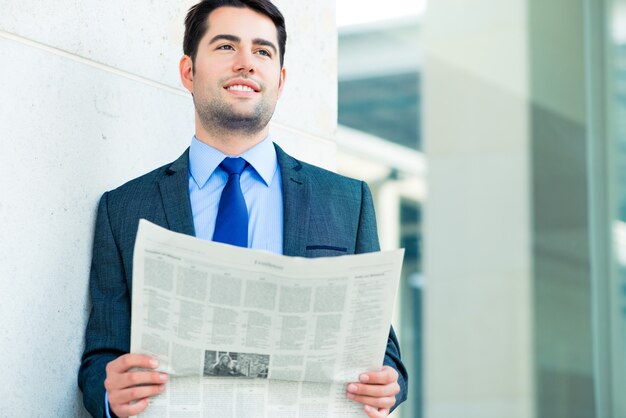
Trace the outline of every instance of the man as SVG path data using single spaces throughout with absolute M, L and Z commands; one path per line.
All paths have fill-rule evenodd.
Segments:
M 84 404 L 94 417 L 112 416 L 125 417 L 142 412 L 148 405 L 148 399 L 162 392 L 169 376 L 155 371 L 138 371 L 134 368 L 155 369 L 159 361 L 146 355 L 129 354 L 133 248 L 139 219 L 144 218 L 175 231 L 199 237 L 294 256 L 314 257 L 375 251 L 379 249 L 371 195 L 365 183 L 343 177 L 295 160 L 270 142 L 268 124 L 284 86 L 286 73 L 283 66 L 286 38 L 284 20 L 279 10 L 268 0 L 205 0 L 190 9 L 185 22 L 184 55 L 179 66 L 182 83 L 192 94 L 195 107 L 195 133 L 190 148 L 177 160 L 103 195 L 98 208 L 90 282 L 92 309 L 86 331 L 86 344 L 79 373 L 79 384 L 84 396 Z M 406 398 L 407 374 L 401 362 L 397 341 L 392 328 L 382 371 L 361 373 L 359 381 L 347 385 L 346 397 L 363 404 L 368 417 L 382 417 Z

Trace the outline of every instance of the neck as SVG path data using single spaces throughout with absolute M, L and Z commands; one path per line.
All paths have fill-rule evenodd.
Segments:
M 258 144 L 269 135 L 269 126 L 267 126 L 260 131 L 252 134 L 233 131 L 228 131 L 217 129 L 208 130 L 204 128 L 198 120 L 196 120 L 196 126 L 195 135 L 198 140 L 212 147 L 229 156 L 238 156 Z

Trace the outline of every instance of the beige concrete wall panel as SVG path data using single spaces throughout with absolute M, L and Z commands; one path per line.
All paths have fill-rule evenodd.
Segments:
M 117 1 L 112 2 L 89 0 L 80 1 L 64 0 L 53 2 L 40 2 L 32 0 L 17 1 L 9 2 L 0 15 L 0 30 L 8 32 L 88 59 L 124 71 L 161 83 L 182 89 L 179 79 L 177 62 L 182 54 L 182 42 L 184 30 L 183 22 L 186 11 L 195 1 L 186 0 L 178 1 L 157 2 L 150 0 L 139 0 L 131 2 Z
M 153 168 L 173 160 L 187 147 L 193 132 L 192 108 L 188 98 L 176 95 L 37 49 L 0 38 L 0 91 L 12 100 L 0 100 L 0 124 L 3 128 L 0 158 L 0 232 L 2 239 L 0 258 L 1 295 L 0 313 L 4 325 L 0 338 L 3 354 L 0 361 L 5 377 L 0 389 L 2 416 L 82 416 L 81 398 L 76 383 L 87 312 L 87 286 L 96 203 L 101 193 Z M 14 64 L 29 70 L 15 72 Z
M 277 108 L 274 120 L 284 125 L 302 130 L 308 133 L 328 138 L 333 136 L 337 126 L 337 33 L 335 19 L 335 2 L 331 0 L 296 2 L 292 0 L 278 0 L 274 3 L 279 7 L 285 16 L 288 34 L 285 65 L 287 72 L 285 90 Z
M 337 147 L 335 143 L 329 140 L 314 136 L 302 131 L 294 129 L 278 123 L 271 123 L 271 138 L 285 151 L 293 157 L 305 162 L 316 165 L 331 171 L 336 171 L 337 161 L 336 162 Z

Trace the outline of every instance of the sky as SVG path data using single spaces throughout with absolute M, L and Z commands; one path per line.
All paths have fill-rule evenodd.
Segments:
M 382 8 L 380 0 L 337 0 L 336 5 L 338 26 L 341 27 L 384 20 L 386 20 L 420 14 L 425 8 L 427 0 L 386 0 L 382 3 L 386 6 Z

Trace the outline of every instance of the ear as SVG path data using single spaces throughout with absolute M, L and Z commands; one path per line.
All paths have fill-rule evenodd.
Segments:
M 284 87 L 286 76 L 286 69 L 283 67 L 280 72 L 280 76 L 278 92 L 278 98 L 280 98 L 282 94 Z
M 179 65 L 179 70 L 181 81 L 184 86 L 189 92 L 193 94 L 193 63 L 191 59 L 188 55 L 184 55 L 180 60 Z

